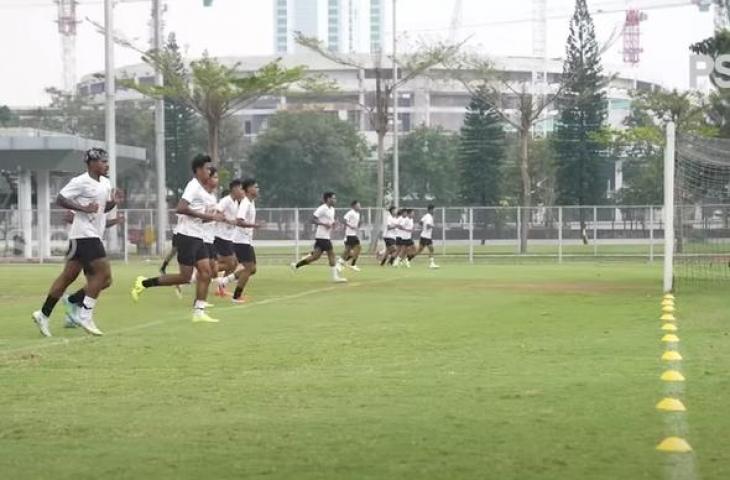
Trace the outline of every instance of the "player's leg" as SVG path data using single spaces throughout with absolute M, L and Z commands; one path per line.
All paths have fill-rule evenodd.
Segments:
M 175 274 L 166 274 L 158 277 L 148 278 L 141 276 L 137 277 L 131 293 L 134 300 L 138 301 L 140 295 L 145 289 L 155 287 L 180 285 L 189 283 L 193 273 L 193 268 L 197 261 L 196 255 L 204 253 L 204 245 L 200 239 L 179 235 L 178 242 L 177 259 L 179 266 L 179 273 Z M 204 259 L 207 260 L 207 254 Z
M 332 274 L 332 278 L 334 282 L 342 283 L 348 281 L 344 278 L 340 277 L 338 269 L 336 265 L 336 255 L 330 241 L 326 241 L 322 245 L 325 250 L 327 254 L 329 264 Z
M 163 260 L 162 264 L 159 270 L 162 275 L 166 274 L 166 270 L 168 265 L 172 259 L 173 258 L 174 258 L 177 253 L 177 249 L 175 245 L 173 245 L 171 249 L 167 254 Z
M 432 241 L 430 242 L 427 247 L 429 252 L 429 268 L 436 269 L 440 268 L 439 267 L 435 262 L 434 250 Z
M 40 310 L 33 312 L 32 317 L 42 334 L 47 337 L 51 336 L 49 325 L 49 319 L 56 304 L 63 295 L 65 291 L 76 279 L 82 271 L 82 265 L 78 260 L 69 259 L 65 264 L 63 269 L 59 275 L 52 284 L 47 294 L 47 297 Z
M 356 244 L 352 250 L 351 255 L 351 264 L 354 268 L 355 267 L 361 253 L 362 248 L 360 244 L 358 244 L 360 243 Z
M 195 266 L 197 271 L 196 294 L 196 298 L 194 304 L 193 316 L 192 318 L 193 322 L 200 322 L 217 323 L 218 320 L 210 317 L 204 312 L 207 305 L 207 296 L 212 274 L 211 263 L 207 255 L 207 250 L 203 244 L 200 255 L 196 255 L 197 260 Z
M 238 274 L 238 282 L 232 298 L 234 303 L 243 303 L 247 300 L 244 295 L 244 291 L 251 276 L 255 275 L 257 271 L 257 265 L 255 251 L 252 245 L 247 245 L 243 265 L 243 269 Z
M 317 261 L 322 255 L 323 251 L 318 247 L 316 245 L 312 252 L 308 256 L 296 263 L 292 263 L 291 265 L 294 270 L 296 270 L 302 267 L 310 264 Z
M 93 259 L 90 263 L 90 274 L 87 278 L 87 282 L 84 288 L 85 295 L 79 310 L 78 319 L 78 324 L 89 333 L 96 335 L 102 335 L 102 333 L 96 326 L 93 319 L 93 311 L 101 292 L 110 286 L 112 282 L 111 267 L 106 257 Z

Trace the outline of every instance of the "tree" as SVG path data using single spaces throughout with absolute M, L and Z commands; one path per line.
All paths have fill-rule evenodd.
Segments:
M 143 61 L 162 72 L 165 81 L 163 86 L 141 84 L 131 80 L 122 80 L 123 85 L 152 98 L 163 98 L 184 104 L 203 118 L 208 129 L 208 151 L 215 164 L 220 162 L 219 149 L 220 133 L 223 120 L 239 110 L 253 103 L 263 96 L 277 93 L 303 79 L 305 75 L 305 68 L 301 66 L 290 68 L 284 67 L 279 59 L 269 63 L 252 73 L 239 72 L 240 63 L 230 67 L 209 56 L 206 51 L 201 59 L 192 62 L 181 69 L 179 51 L 166 47 L 161 51 L 151 50 L 143 54 Z M 119 43 L 134 49 L 129 42 L 117 39 Z
M 501 171 L 505 156 L 505 136 L 502 119 L 491 104 L 486 102 L 483 95 L 473 96 L 468 107 L 464 122 L 460 132 L 458 151 L 458 166 L 460 182 L 460 198 L 465 204 L 486 206 L 491 205 L 498 205 L 501 198 L 502 189 L 501 181 L 502 177 Z
M 299 32 L 295 35 L 297 43 L 338 64 L 358 69 L 360 82 L 364 81 L 365 71 L 375 79 L 375 92 L 373 103 L 361 106 L 368 114 L 370 122 L 377 135 L 377 178 L 376 215 L 374 237 L 379 236 L 382 220 L 382 209 L 384 205 L 385 181 L 385 138 L 390 128 L 393 91 L 426 72 L 435 65 L 447 63 L 459 50 L 462 44 L 437 44 L 423 47 L 411 54 L 401 56 L 397 61 L 399 72 L 396 79 L 391 65 L 383 66 L 383 56 L 381 52 L 376 53 L 372 62 L 363 62 L 355 57 L 329 50 L 319 39 L 305 36 Z
M 16 121 L 15 116 L 9 107 L 5 105 L 0 106 L 0 127 L 4 127 L 8 126 Z
M 402 139 L 400 146 L 400 166 L 402 174 L 401 190 L 405 199 L 414 202 L 436 202 L 442 205 L 452 205 L 457 201 L 459 190 L 459 181 L 456 159 L 458 148 L 457 138 L 441 127 L 432 127 L 420 126 L 411 132 Z
M 358 198 L 364 203 L 372 202 L 372 192 L 368 192 L 366 161 L 368 153 L 368 147 L 364 139 L 352 125 L 322 112 L 300 111 L 296 112 L 279 112 L 270 118 L 268 128 L 259 136 L 257 141 L 251 148 L 249 157 L 254 168 L 256 177 L 263 189 L 262 204 L 273 207 L 310 206 L 317 202 L 324 191 L 335 191 L 343 202 Z
M 594 25 L 585 0 L 576 0 L 575 12 L 570 22 L 566 54 L 563 70 L 564 77 L 568 79 L 557 103 L 560 112 L 554 142 L 557 154 L 557 174 L 558 202 L 562 204 L 595 205 L 604 202 L 606 191 L 606 182 L 602 175 L 602 146 L 597 137 L 602 128 L 606 114 L 605 81 L 602 77 L 599 47 L 595 37 Z M 585 232 L 585 209 L 579 209 L 581 232 Z M 587 244 L 587 237 L 583 233 L 583 241 Z

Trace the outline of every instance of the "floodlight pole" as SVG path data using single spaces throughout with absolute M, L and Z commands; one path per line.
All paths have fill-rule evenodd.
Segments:
M 158 98 L 155 102 L 155 157 L 157 188 L 157 217 L 156 226 L 157 232 L 156 239 L 158 255 L 162 255 L 165 248 L 167 233 L 167 199 L 165 153 L 165 107 L 163 98 Z M 153 47 L 158 53 L 163 50 L 162 0 L 153 0 L 152 9 L 154 30 Z M 158 65 L 155 70 L 155 85 L 164 86 L 164 80 L 163 75 Z
M 109 179 L 114 188 L 117 184 L 116 134 L 115 123 L 115 74 L 114 70 L 113 11 L 113 0 L 104 0 L 105 25 L 105 98 L 106 102 L 105 107 L 105 138 L 106 148 L 109 159 Z
M 663 288 L 664 292 L 669 294 L 673 289 L 673 263 L 675 236 L 674 225 L 674 180 L 675 158 L 675 142 L 676 134 L 674 122 L 669 122 L 666 127 L 666 143 L 664 161 L 664 255 Z
M 398 117 L 398 83 L 397 46 L 397 0 L 392 0 L 393 13 L 393 50 L 392 54 L 393 66 L 393 86 L 392 90 L 393 100 L 393 193 L 395 206 L 399 207 L 400 199 L 399 176 L 399 140 L 398 136 L 399 132 Z

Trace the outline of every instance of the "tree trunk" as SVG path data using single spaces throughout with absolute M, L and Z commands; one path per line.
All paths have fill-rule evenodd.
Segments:
M 208 153 L 210 156 L 214 165 L 219 165 L 220 163 L 219 153 L 220 131 L 220 119 L 207 119 L 208 133 Z
M 520 254 L 527 254 L 527 244 L 529 232 L 529 224 L 531 200 L 531 181 L 529 169 L 529 153 L 528 149 L 530 130 L 529 125 L 525 129 L 524 125 L 520 133 L 520 170 L 522 182 L 522 199 L 520 239 Z

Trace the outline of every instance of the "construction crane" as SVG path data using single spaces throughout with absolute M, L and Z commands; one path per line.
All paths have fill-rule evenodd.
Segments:
M 76 40 L 77 26 L 79 22 L 76 15 L 76 9 L 78 2 L 75 0 L 56 0 L 58 8 L 58 29 L 61 39 L 63 78 L 62 88 L 66 92 L 71 92 L 75 89 L 76 79 Z

